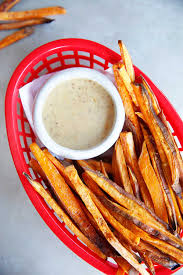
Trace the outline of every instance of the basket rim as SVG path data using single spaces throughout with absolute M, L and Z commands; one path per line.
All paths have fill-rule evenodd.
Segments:
M 99 270 L 107 274 L 115 274 L 118 268 L 112 263 L 102 260 L 77 240 L 76 235 L 74 238 L 66 228 L 62 228 L 57 224 L 57 219 L 49 208 L 45 206 L 45 202 L 22 175 L 22 171 L 29 173 L 29 171 L 26 165 L 23 157 L 17 145 L 19 142 L 19 137 L 17 134 L 16 121 L 13 115 L 17 109 L 16 103 L 17 99 L 14 95 L 15 89 L 18 89 L 18 85 L 22 76 L 30 65 L 38 59 L 46 52 L 50 53 L 57 48 L 66 47 L 70 46 L 71 50 L 76 50 L 80 47 L 79 51 L 86 50 L 86 44 L 88 53 L 96 47 L 101 47 L 101 57 L 106 58 L 106 55 L 112 54 L 117 62 L 121 59 L 120 55 L 105 46 L 93 41 L 79 38 L 66 38 L 49 42 L 35 49 L 22 60 L 15 70 L 9 82 L 5 98 L 5 114 L 6 128 L 9 146 L 13 160 L 16 169 L 22 184 L 29 198 L 42 218 L 54 233 L 63 243 L 84 260 Z M 169 112 L 164 114 L 170 118 L 174 113 L 174 118 L 177 121 L 172 126 L 177 134 L 182 147 L 183 145 L 183 123 L 180 117 L 177 113 L 174 108 L 165 96 L 144 73 L 134 66 L 136 72 L 143 75 L 148 82 L 152 89 L 158 92 L 159 101 L 168 104 Z M 173 271 L 167 269 L 160 266 L 156 267 L 156 269 L 159 273 L 164 272 L 167 274 L 172 274 L 180 269 L 181 267 Z

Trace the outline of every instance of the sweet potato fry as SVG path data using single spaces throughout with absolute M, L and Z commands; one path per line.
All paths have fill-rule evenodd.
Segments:
M 131 209 L 138 217 L 142 217 L 146 219 L 146 223 L 150 222 L 148 223 L 155 225 L 159 228 L 163 229 L 165 228 L 169 229 L 169 226 L 158 217 L 149 209 L 144 205 L 144 203 L 138 200 L 132 195 L 128 193 L 123 189 L 115 183 L 108 179 L 103 176 L 103 175 L 96 171 L 91 170 L 87 168 L 85 170 L 88 175 L 107 193 L 115 200 L 120 204 L 128 209 Z
M 133 191 L 129 177 L 128 172 L 124 155 L 122 146 L 120 140 L 121 139 L 118 139 L 115 145 L 115 150 L 114 148 L 116 155 L 116 164 L 118 171 L 121 183 L 123 183 L 120 185 L 124 186 L 125 191 L 129 193 L 133 194 Z
M 3 12 L 8 11 L 15 5 L 19 2 L 21 1 L 19 0 L 4 0 L 0 5 L 0 12 Z
M 176 215 L 177 221 L 180 227 L 183 228 L 183 221 L 181 213 L 176 199 L 176 196 L 170 184 L 169 183 L 168 181 L 168 185 L 171 196 L 173 203 Z
M 0 41 L 0 49 L 4 48 L 24 38 L 30 35 L 34 32 L 34 29 L 31 27 L 28 27 L 24 28 L 13 33 L 7 36 Z
M 101 236 L 103 237 L 103 236 L 102 232 L 101 232 L 99 227 L 95 220 L 84 204 L 81 200 L 78 199 L 79 202 L 81 207 L 83 210 L 85 214 L 88 218 L 92 225 Z
M 101 171 L 107 179 L 108 178 L 109 178 L 104 165 L 102 160 L 100 160 L 100 163 Z
M 95 170 L 97 170 L 101 172 L 101 170 L 100 161 L 94 160 L 95 159 L 90 159 L 86 161 L 88 162 L 88 164 L 92 166 Z M 106 162 L 103 161 L 103 164 L 107 173 L 111 174 L 112 172 L 112 165 L 110 163 Z
M 23 21 L 14 22 L 12 23 L 1 23 L 0 26 L 0 30 L 7 30 L 18 29 L 30 26 L 43 24 L 47 23 L 50 23 L 55 20 L 47 18 L 34 18 L 36 19 L 31 19 Z
M 77 160 L 77 162 L 83 169 L 83 167 L 87 167 L 91 169 L 93 169 L 95 168 L 86 161 L 84 160 Z
M 162 149 L 160 145 L 158 148 L 158 141 L 160 140 L 157 140 L 156 143 L 158 150 L 159 153 L 161 158 L 162 164 L 162 166 L 166 180 L 166 181 L 168 185 L 169 191 L 170 192 L 174 207 L 176 215 L 177 220 L 180 227 L 183 228 L 183 221 L 178 204 L 176 198 L 176 196 L 172 188 L 172 180 L 170 170 L 168 165 L 167 158 L 163 150 L 163 147 Z M 169 128 L 167 124 L 166 120 L 164 117 L 162 111 L 159 115 L 162 120 L 162 121 L 167 128 L 168 131 L 169 129 Z M 181 173 L 180 175 L 180 183 L 181 181 Z M 176 149 L 176 144 L 175 147 Z M 180 173 L 180 170 L 179 171 Z
M 105 248 L 105 255 L 108 257 L 112 257 L 114 258 L 119 256 L 119 255 L 116 251 L 107 241 L 104 237 L 104 236 L 95 220 L 92 215 L 88 210 L 84 204 L 79 198 L 78 201 L 81 207 L 88 218 L 92 225 L 95 229 L 101 238 L 101 244 L 107 248 L 106 250 Z
M 169 159 L 167 155 L 168 151 L 165 147 L 169 146 L 170 152 L 170 157 L 175 154 L 174 153 L 174 148 L 173 143 L 166 127 L 165 123 L 161 121 L 160 117 L 156 115 L 155 111 L 153 107 L 153 103 L 147 91 L 143 85 L 141 85 L 141 92 L 137 95 L 138 99 L 142 104 L 142 110 L 144 107 L 144 113 L 146 113 L 146 120 L 148 117 L 148 119 L 147 123 L 155 140 L 157 147 L 162 163 L 162 164 L 166 179 L 168 180 L 170 172 L 169 169 L 169 165 L 170 163 L 171 172 L 173 169 L 171 163 L 171 159 Z M 173 157 L 173 163 L 175 167 L 174 171 L 171 173 L 173 174 L 172 179 L 175 185 L 174 188 L 175 192 L 179 192 L 181 191 L 178 183 L 176 187 L 176 181 L 178 182 L 179 177 L 176 160 Z M 164 135 L 166 136 L 166 140 L 163 139 Z M 163 146 L 163 140 L 165 144 L 164 148 Z M 156 123 L 152 123 L 152 121 L 158 122 Z M 156 132 L 158 131 L 159 135 Z
M 151 259 L 155 262 L 169 269 L 173 269 L 178 267 L 179 266 L 178 263 L 170 259 L 170 257 L 166 254 L 163 253 L 159 250 L 146 242 L 142 240 L 141 241 L 137 247 L 137 251 L 139 251 L 146 252 Z
M 109 212 L 102 204 L 92 192 L 91 190 L 87 192 L 90 192 L 90 195 L 92 199 L 100 211 L 109 223 L 121 233 L 128 242 L 138 244 L 140 239 L 138 237 L 136 238 L 134 234 L 128 230 L 127 230 L 120 224 L 118 222 Z M 70 178 L 71 182 L 73 182 L 72 177 L 73 173 L 75 176 L 75 180 L 76 180 L 82 184 L 83 184 L 79 177 L 77 173 L 77 171 L 74 166 L 71 166 L 66 168 L 66 172 L 67 172 Z
M 146 123 L 145 119 L 142 113 L 140 112 L 135 112 L 135 113 L 140 119 Z
M 50 195 L 43 187 L 41 184 L 31 179 L 30 176 L 25 173 L 24 174 L 28 180 L 34 188 L 46 201 L 52 208 L 55 212 L 63 221 L 76 236 L 83 242 L 100 257 L 104 259 L 106 259 L 106 257 L 103 252 L 85 236 L 76 226 L 71 220 L 69 217 L 56 202 Z
M 124 84 L 130 95 L 135 106 L 138 107 L 138 103 L 135 95 L 133 91 L 133 86 L 131 84 L 131 80 L 126 70 L 124 65 L 123 64 L 119 70 L 119 73 L 122 79 Z
M 166 222 L 168 222 L 167 212 L 165 204 L 162 190 L 157 177 L 151 164 L 150 158 L 147 149 L 146 143 L 144 141 L 141 154 L 139 158 L 138 162 L 140 169 L 142 175 L 150 193 L 153 203 L 155 211 L 155 212 L 160 218 Z
M 120 242 L 134 257 L 134 259 L 135 257 L 140 264 L 142 261 L 142 260 L 139 255 L 137 255 L 134 251 L 132 247 L 132 245 L 131 245 L 127 242 L 125 240 L 121 233 L 120 233 L 115 229 L 111 226 L 110 227 L 111 230 Z M 131 229 L 130 231 L 132 231 Z
M 143 233 L 148 232 L 146 233 L 150 234 L 154 236 L 157 236 L 157 230 L 155 230 L 151 227 L 150 226 L 145 224 L 144 220 L 141 221 L 140 219 L 131 213 L 131 211 L 103 197 L 99 196 L 98 197 L 98 198 L 101 202 L 109 211 L 120 223 L 133 232 L 138 236 L 142 236 L 142 239 L 144 239 Z M 159 234 L 158 237 L 161 237 Z M 145 232 L 142 231 L 143 229 Z
M 152 275 L 155 275 L 156 274 L 154 266 L 152 261 L 149 257 L 146 252 L 139 252 L 139 254 L 147 267 L 148 267 Z
M 137 200 L 135 197 L 128 193 L 116 184 L 110 180 L 106 178 L 101 174 L 98 172 L 90 170 L 86 168 L 86 171 L 101 188 L 113 198 L 121 205 L 127 207 L 125 208 L 130 209 L 130 214 L 135 216 L 139 218 L 143 222 L 153 228 L 157 233 L 159 235 L 167 242 L 168 242 L 173 246 L 179 249 L 183 250 L 183 242 L 168 231 L 165 229 L 169 230 L 169 226 L 146 207 L 142 202 Z
M 103 192 L 93 179 L 85 172 L 83 174 L 82 172 L 82 177 L 85 183 L 92 192 L 97 195 L 101 196 L 105 196 L 104 192 Z
M 135 96 L 136 92 L 135 94 L 134 90 L 139 90 L 140 89 L 140 85 L 136 83 L 131 83 L 131 85 L 133 89 L 133 93 Z M 136 98 L 136 95 L 135 98 L 137 102 L 136 104 L 138 105 L 135 105 L 135 110 L 136 112 L 139 111 L 139 107 L 138 102 Z
M 46 149 L 43 150 L 43 151 L 46 156 L 54 165 L 60 173 L 65 180 L 68 185 L 74 190 L 74 188 L 68 177 L 66 171 L 65 173 L 65 168 L 62 163 L 58 160 Z
M 142 84 L 141 87 L 141 92 L 137 95 L 136 95 L 141 111 L 146 118 L 147 123 L 153 136 L 155 140 L 155 142 L 158 138 L 164 151 L 166 155 L 171 172 L 172 182 L 172 187 L 176 193 L 177 195 L 181 197 L 182 189 L 179 182 L 179 172 L 177 159 L 176 157 L 174 145 L 165 126 L 162 122 L 161 120 L 156 114 L 155 110 L 154 110 L 151 98 L 148 93 L 146 89 Z M 161 152 L 159 152 L 160 156 L 161 158 Z M 157 146 L 157 147 L 159 151 L 159 147 Z
M 164 122 L 165 127 L 166 127 L 170 137 L 174 145 L 177 157 L 179 168 L 180 178 L 180 182 L 182 189 L 183 187 L 183 162 L 182 157 L 179 150 L 173 135 L 169 127 L 166 119 L 162 111 L 161 112 L 159 115 L 159 116 L 161 120 L 163 124 Z M 178 197 L 179 206 L 181 209 L 182 215 L 183 213 L 183 200 Z
M 152 210 L 154 210 L 154 209 L 151 197 L 146 185 L 143 179 L 139 168 L 138 163 L 137 157 L 135 151 L 135 145 L 134 145 L 132 133 L 128 132 L 124 132 L 120 134 L 121 145 L 122 144 L 126 162 L 132 169 L 137 179 L 139 186 L 141 194 L 141 198 L 142 197 L 144 202 L 147 206 L 149 208 Z
M 44 182 L 47 182 L 47 178 L 41 167 L 38 162 L 38 161 L 32 158 L 31 160 L 30 158 L 29 165 L 33 170 L 35 172 L 40 175 Z
M 67 172 L 69 175 L 70 179 L 75 187 L 75 188 L 86 206 L 96 221 L 100 229 L 107 240 L 116 250 L 120 255 L 124 258 L 137 270 L 143 275 L 148 273 L 138 262 L 129 251 L 125 249 L 114 235 L 107 224 L 100 212 L 93 201 L 91 197 L 90 192 L 84 185 L 81 180 L 80 180 L 76 170 L 75 171 L 74 165 L 72 168 L 68 167 L 66 168 Z
M 183 212 L 183 199 L 177 196 L 177 199 L 180 211 L 181 211 L 182 214 Z M 183 197 L 183 192 L 182 195 Z
M 125 275 L 125 271 L 123 270 L 124 269 L 119 266 L 117 271 L 116 275 Z
M 146 124 L 141 119 L 141 126 L 144 137 L 146 143 L 153 167 L 157 177 L 158 177 L 159 183 L 161 187 L 163 193 L 164 199 L 166 206 L 169 219 L 169 222 L 172 227 L 172 228 L 176 229 L 177 227 L 177 222 L 175 210 L 171 195 L 169 189 L 168 185 L 167 185 L 166 181 L 162 167 L 159 154 L 154 140 Z
M 122 274 L 124 273 L 119 273 L 119 268 L 120 268 L 125 272 L 124 275 L 125 273 L 129 274 L 129 272 L 132 266 L 123 258 L 121 257 L 115 257 L 114 259 L 118 265 L 119 266 L 118 271 L 117 275 L 118 274 Z
M 124 63 L 129 76 L 132 82 L 136 81 L 135 80 L 135 74 L 132 62 L 131 56 L 130 56 L 126 47 L 122 41 L 120 40 L 119 39 L 118 43 L 120 50 L 121 56 Z
M 171 240 L 165 237 L 164 241 L 160 239 L 158 239 L 150 235 L 144 231 L 140 228 L 139 228 L 133 223 L 129 220 L 126 219 L 122 216 L 116 215 L 118 214 L 113 211 L 111 213 L 127 228 L 132 231 L 143 240 L 154 246 L 159 249 L 164 253 L 168 254 L 170 257 L 174 257 L 174 259 L 178 262 L 182 261 L 183 257 L 183 252 L 176 247 L 171 244 L 176 244 L 172 242 L 171 241 Z M 141 241 L 140 243 L 136 248 L 138 249 L 139 245 L 140 247 Z M 161 246 L 159 247 L 158 248 L 158 243 Z M 162 235 L 161 235 L 162 238 L 164 236 Z M 166 265 L 168 264 L 166 261 Z M 172 261 L 170 264 L 172 265 Z M 145 228 L 146 227 L 142 228 L 145 229 Z M 158 236 L 159 237 L 161 236 L 160 235 Z
M 170 255 L 170 258 L 172 258 L 177 261 L 177 262 L 182 264 L 183 262 L 183 252 L 175 247 L 165 242 L 155 238 L 150 237 L 152 238 L 147 238 L 146 241 L 150 244 L 151 244 L 160 250 L 164 253 Z
M 137 133 L 135 128 L 131 121 L 129 120 L 127 116 L 125 116 L 125 122 L 123 127 L 122 132 L 131 132 L 133 136 L 135 147 L 136 153 L 139 158 L 139 156 L 141 151 L 141 147 L 137 144 L 139 144 Z M 143 144 L 143 139 L 142 142 Z M 141 145 L 142 147 L 142 144 Z
M 182 260 L 183 258 L 183 252 L 176 247 L 178 247 L 182 249 L 182 245 L 177 245 L 174 241 L 175 240 L 181 243 L 181 241 L 174 236 L 172 235 L 171 237 L 168 232 L 162 233 L 159 232 L 154 230 L 149 230 L 147 225 L 144 222 L 144 226 L 142 223 L 135 220 L 137 218 L 130 219 L 128 214 L 128 210 L 120 206 L 120 208 L 116 209 L 117 205 L 100 197 L 100 199 L 102 202 L 116 219 L 126 227 L 138 236 L 143 240 L 153 245 L 157 248 L 171 256 L 175 257 L 176 261 L 179 262 L 179 256 Z M 156 237 L 164 239 L 164 241 L 160 239 L 155 238 L 147 233 L 154 234 Z M 143 231 L 142 229 L 137 227 L 138 226 L 143 227 Z M 159 249 L 158 244 L 160 244 L 160 248 Z M 174 240 L 170 239 L 173 237 Z M 125 213 L 126 210 L 127 216 Z M 167 234 L 165 233 L 168 233 L 168 237 Z M 137 247 L 138 250 L 138 247 L 140 244 Z
M 140 189 L 136 178 L 129 165 L 128 167 L 128 171 L 131 184 L 132 188 L 133 188 L 133 192 L 135 196 L 136 198 L 137 196 L 137 199 L 141 200 L 140 193 Z
M 116 155 L 116 151 L 114 148 L 112 156 L 112 171 L 113 179 L 120 187 L 122 183 L 121 182 L 121 181 L 118 168 L 117 166 Z
M 49 149 L 44 149 L 43 151 L 46 156 L 55 166 L 64 178 L 65 177 L 67 176 L 67 175 L 65 171 L 65 168 L 60 161 L 55 158 L 48 150 Z
M 132 232 L 127 229 L 113 217 L 110 213 L 103 205 L 97 197 L 92 194 L 91 195 L 92 199 L 97 207 L 100 211 L 108 223 L 110 223 L 123 237 L 130 245 L 134 244 L 138 245 L 139 241 L 140 243 L 140 238 L 134 235 L 133 232 Z
M 37 9 L 24 11 L 5 12 L 0 12 L 0 20 L 3 21 L 9 21 L 14 20 L 12 21 L 20 20 L 24 20 L 43 17 L 54 15 L 63 14 L 67 13 L 66 12 L 66 11 L 63 7 L 57 6 L 53 6 L 55 7 L 50 7 Z
M 161 109 L 157 100 L 157 99 L 149 85 L 143 76 L 141 75 L 143 85 L 144 85 L 148 93 L 151 98 L 153 107 L 157 115 L 161 112 Z
M 69 214 L 78 226 L 83 233 L 92 241 L 96 241 L 94 242 L 97 243 L 98 235 L 95 230 L 91 225 L 81 208 L 78 202 L 73 193 L 69 187 L 66 183 L 64 179 L 58 171 L 57 169 L 47 157 L 45 153 L 40 149 L 36 143 L 31 143 L 30 148 L 33 154 L 39 163 L 47 178 L 55 194 L 65 209 Z
M 131 128 L 133 128 L 133 135 L 135 135 L 137 140 L 136 147 L 137 153 L 140 152 L 142 144 L 143 138 L 142 140 L 142 135 L 139 123 L 134 109 L 132 100 L 124 84 L 120 75 L 119 74 L 119 69 L 120 69 L 122 65 L 119 63 L 114 65 L 113 64 L 113 69 L 116 82 L 118 90 L 119 93 L 123 102 L 124 107 L 127 120 L 131 123 Z
M 153 225 L 148 222 L 146 222 L 146 218 L 144 217 L 139 217 L 135 214 L 134 214 L 132 210 L 129 210 L 113 202 L 112 202 L 105 198 L 100 196 L 101 197 L 98 197 L 102 203 L 118 221 L 124 226 L 133 232 L 142 239 L 145 240 L 149 240 L 149 237 L 153 236 L 174 246 L 175 247 L 182 249 L 183 247 L 183 243 L 178 241 L 180 240 L 174 237 L 174 235 L 171 235 L 165 231 L 163 232 L 162 230 L 158 229 Z

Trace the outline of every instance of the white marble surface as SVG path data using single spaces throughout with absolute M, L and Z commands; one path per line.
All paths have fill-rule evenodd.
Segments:
M 123 39 L 132 55 L 134 63 L 148 75 L 166 95 L 183 119 L 183 109 L 182 105 L 183 97 L 182 79 L 183 71 L 183 0 L 130 0 L 126 1 L 86 0 L 49 1 L 45 0 L 23 0 L 13 10 L 29 9 L 52 5 L 63 5 L 67 10 L 67 14 L 59 17 L 50 25 L 38 27 L 32 36 L 9 47 L 0 51 L 0 121 L 1 136 L 0 143 L 0 150 L 1 154 L 0 161 L 1 188 L 0 197 L 0 275 L 37 275 L 78 274 L 82 275 L 91 274 L 99 274 L 99 272 L 80 259 L 60 242 L 42 220 L 30 202 L 18 178 L 12 161 L 7 142 L 4 118 L 4 99 L 9 78 L 17 65 L 30 51 L 44 43 L 60 38 L 73 37 L 85 38 L 96 41 L 118 51 L 117 39 Z M 7 34 L 1 31 L 0 38 Z M 180 270 L 177 274 L 183 274 Z

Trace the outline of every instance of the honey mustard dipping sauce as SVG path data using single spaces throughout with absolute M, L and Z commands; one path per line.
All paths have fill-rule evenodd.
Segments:
M 98 83 L 92 80 L 81 78 L 74 79 L 68 80 L 62 82 L 53 89 L 48 96 L 44 104 L 42 115 L 43 123 L 47 132 L 54 141 L 61 146 L 76 150 L 83 150 L 92 148 L 102 142 L 110 133 L 113 127 L 115 116 L 115 110 L 113 100 L 106 90 Z

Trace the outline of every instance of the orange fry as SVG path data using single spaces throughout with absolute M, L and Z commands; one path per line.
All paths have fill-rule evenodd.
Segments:
M 82 172 L 82 177 L 85 183 L 92 192 L 97 195 L 101 196 L 105 196 L 104 192 L 103 192 L 93 179 L 85 172 L 83 174 Z
M 114 259 L 118 265 L 118 270 L 116 275 L 118 274 L 119 275 L 125 274 L 126 273 L 127 275 L 132 267 L 124 258 L 120 257 L 115 257 Z M 124 270 L 124 274 L 123 272 Z
M 146 143 L 153 167 L 157 177 L 158 177 L 159 183 L 161 187 L 162 193 L 163 191 L 164 200 L 166 205 L 167 211 L 169 217 L 169 221 L 172 227 L 176 229 L 177 227 L 177 222 L 175 210 L 171 195 L 166 181 L 162 167 L 162 165 L 159 154 L 156 147 L 155 142 L 150 132 L 147 127 L 147 125 L 143 122 L 141 122 L 141 126 L 144 137 Z
M 161 158 L 162 153 L 162 149 L 163 149 L 168 161 L 169 166 L 170 166 L 172 181 L 172 187 L 178 196 L 181 196 L 182 190 L 182 189 L 179 182 L 179 177 L 180 175 L 178 167 L 178 162 L 176 156 L 174 152 L 175 150 L 174 145 L 169 135 L 168 131 L 166 127 L 162 122 L 160 118 L 157 115 L 153 107 L 153 104 L 151 98 L 148 93 L 146 89 L 142 84 L 140 93 L 136 95 L 140 108 L 141 111 L 146 119 L 146 121 L 153 136 L 156 142 L 159 140 L 159 145 L 157 144 L 158 151 L 161 146 L 161 152 L 159 152 Z
M 155 262 L 165 267 L 173 270 L 178 267 L 178 263 L 170 259 L 170 257 L 166 254 L 163 253 L 159 250 L 146 242 L 142 240 L 141 241 L 137 248 L 136 247 L 137 251 L 139 251 L 146 252 L 149 257 Z
M 176 215 L 177 221 L 180 227 L 183 229 L 183 221 L 181 213 L 176 199 L 176 196 L 170 184 L 169 183 L 168 181 L 168 185 L 171 196 L 173 203 Z
M 106 256 L 100 251 L 98 247 L 97 247 L 80 231 L 72 221 L 69 217 L 56 202 L 50 195 L 42 186 L 41 184 L 31 179 L 30 176 L 25 173 L 24 174 L 28 180 L 34 188 L 46 201 L 52 208 L 55 212 L 63 221 L 76 236 L 83 242 L 100 257 L 104 259 L 106 259 Z
M 24 38 L 30 35 L 34 32 L 34 29 L 31 27 L 28 27 L 24 28 L 13 33 L 7 36 L 0 41 L 0 49 L 4 48 Z
M 119 266 L 117 271 L 116 275 L 125 275 L 125 271 L 123 270 L 124 269 Z
M 179 167 L 180 177 L 180 183 L 183 189 L 183 160 L 177 145 L 174 137 L 169 127 L 166 119 L 162 111 L 159 115 L 160 118 L 166 127 L 172 141 L 174 145 L 177 157 Z M 183 215 L 183 200 L 178 197 L 179 206 L 181 210 L 181 211 Z
M 116 164 L 118 171 L 120 179 L 120 181 L 124 187 L 125 191 L 127 191 L 129 193 L 133 194 L 133 191 L 129 177 L 128 172 L 124 155 L 122 146 L 120 140 L 121 139 L 118 139 L 115 145 L 116 160 Z
M 140 193 L 140 191 L 138 183 L 136 178 L 129 165 L 128 167 L 128 171 L 130 180 L 133 190 L 133 192 L 137 198 L 137 199 L 141 200 Z
M 120 40 L 119 39 L 118 43 L 120 50 L 121 56 L 124 63 L 129 76 L 132 82 L 136 81 L 135 80 L 135 74 L 132 62 L 131 56 L 130 56 L 126 47 L 122 41 Z
M 139 158 L 138 162 L 140 169 L 142 175 L 150 193 L 153 203 L 155 211 L 155 212 L 160 218 L 166 222 L 168 221 L 167 213 L 163 195 L 161 188 L 161 187 L 151 164 L 150 158 L 147 149 L 146 144 L 144 141 L 141 154 Z
M 154 209 L 151 197 L 148 189 L 144 181 L 139 168 L 138 163 L 137 157 L 135 151 L 135 146 L 133 141 L 133 137 L 131 132 L 123 132 L 120 134 L 121 144 L 122 144 L 126 162 L 132 169 L 138 182 L 141 194 L 142 197 L 144 202 L 149 209 L 154 210 Z
M 87 168 L 85 170 L 88 175 L 107 193 L 116 201 L 121 205 L 132 211 L 133 211 L 134 215 L 137 215 L 137 217 L 140 217 L 146 220 L 146 223 L 155 226 L 160 229 L 169 228 L 169 226 L 158 217 L 140 201 L 135 198 L 135 197 L 128 193 L 122 188 L 115 183 L 108 179 L 103 176 L 103 175 L 96 171 L 91 170 Z
M 128 250 L 126 250 L 114 235 L 98 209 L 93 201 L 89 191 L 84 185 L 81 180 L 80 180 L 76 170 L 72 167 L 67 167 L 66 169 L 69 175 L 70 179 L 73 183 L 77 192 L 90 212 L 93 216 L 97 223 L 100 229 L 108 241 L 116 250 L 120 255 L 124 258 L 137 270 L 143 275 L 148 275 L 148 273 L 138 262 Z
M 141 239 L 132 232 L 127 229 L 120 223 L 115 219 L 113 215 L 111 215 L 109 211 L 105 208 L 98 198 L 92 194 L 91 195 L 92 199 L 104 217 L 108 223 L 110 223 L 123 237 L 127 243 L 132 244 L 130 245 L 134 244 L 138 245 Z
M 24 20 L 36 18 L 45 17 L 53 15 L 64 14 L 66 13 L 66 11 L 63 7 L 57 6 L 53 6 L 55 7 L 50 7 L 37 9 L 24 11 L 5 12 L 0 12 L 0 20 L 3 21 L 9 21 L 14 20 L 12 21 L 20 20 Z
M 153 106 L 154 109 L 157 115 L 161 113 L 161 109 L 158 102 L 156 97 L 152 91 L 152 90 L 147 82 L 143 76 L 141 75 L 143 85 L 144 85 L 148 93 L 151 98 Z
M 84 234 L 96 243 L 97 236 L 96 232 L 88 220 L 81 208 L 77 200 L 69 187 L 66 183 L 64 179 L 61 175 L 57 169 L 47 157 L 45 153 L 40 149 L 36 143 L 31 143 L 30 148 L 33 154 L 39 163 L 47 178 L 55 194 L 65 209 L 76 223 Z
M 130 95 L 135 106 L 138 107 L 138 103 L 135 95 L 133 91 L 133 87 L 131 83 L 131 80 L 126 70 L 124 65 L 123 64 L 119 70 L 119 73 L 122 79 L 124 84 Z
M 140 223 L 137 221 L 135 221 L 136 217 L 134 214 L 134 218 L 130 220 L 128 217 L 128 215 L 131 215 L 130 211 L 126 209 L 123 207 L 119 206 L 115 203 L 108 201 L 103 198 L 99 198 L 101 199 L 105 206 L 116 219 L 124 226 L 130 230 L 138 236 L 143 240 L 154 246 L 159 249 L 163 252 L 175 258 L 177 262 L 179 262 L 183 260 L 183 258 L 182 245 L 179 246 L 179 242 L 181 245 L 182 241 L 181 240 L 177 238 L 173 235 L 168 232 L 164 231 L 162 234 L 160 229 L 159 232 L 155 230 L 154 233 L 158 237 L 150 235 L 154 232 L 152 230 L 148 229 L 149 225 L 146 225 L 146 217 L 144 220 L 144 224 Z M 124 215 L 122 212 L 126 212 L 127 215 Z M 143 230 L 140 228 L 136 226 L 140 226 L 144 229 Z M 141 243 L 140 241 L 140 244 L 137 246 L 137 250 Z M 149 231 L 151 233 L 150 234 L 146 233 Z M 136 246 L 131 245 L 133 246 L 131 247 L 136 247 Z M 117 206 L 117 210 L 116 212 L 116 208 Z M 180 248 L 181 250 L 177 249 Z M 159 244 L 160 248 L 158 246 Z
M 107 179 L 108 178 L 109 178 L 104 165 L 102 160 L 100 160 L 101 171 Z
M 0 30 L 9 30 L 22 28 L 30 26 L 43 24 L 47 23 L 51 23 L 53 20 L 54 19 L 42 18 L 34 18 L 36 19 L 31 19 L 23 21 L 21 21 L 10 23 L 1 23 L 0 26 Z
M 135 113 L 140 119 L 146 123 L 145 119 L 142 113 L 140 112 L 135 112 Z
M 94 160 L 95 159 L 91 159 L 87 160 L 87 163 L 93 167 L 95 171 L 96 170 L 101 171 L 100 161 Z M 106 162 L 103 161 L 103 164 L 107 173 L 111 174 L 112 172 L 112 165 L 110 163 Z
M 137 148 L 135 149 L 139 152 L 140 152 L 142 144 L 143 138 L 142 140 L 142 135 L 140 127 L 137 116 L 136 116 L 132 100 L 127 90 L 119 73 L 119 71 L 122 66 L 121 62 L 117 64 L 113 65 L 113 69 L 116 82 L 118 90 L 119 93 L 123 102 L 124 107 L 126 116 L 128 120 L 131 124 L 131 127 L 134 137 L 136 137 L 135 141 L 136 141 Z
M 95 168 L 86 161 L 84 160 L 77 160 L 77 163 L 82 167 L 86 167 L 92 169 L 93 169 Z
M 139 252 L 140 255 L 145 264 L 149 269 L 152 275 L 155 275 L 156 274 L 154 266 L 152 261 L 149 257 L 146 252 Z
M 33 170 L 35 172 L 40 175 L 44 182 L 45 181 L 46 183 L 47 179 L 47 178 L 41 167 L 38 162 L 38 161 L 32 158 L 31 160 L 30 158 L 29 165 Z
M 0 12 L 3 12 L 8 11 L 15 5 L 19 2 L 21 1 L 19 0 L 4 0 L 0 5 Z
M 119 186 L 121 185 L 121 181 L 118 168 L 117 166 L 116 155 L 116 151 L 114 148 L 112 156 L 112 169 L 113 179 Z

